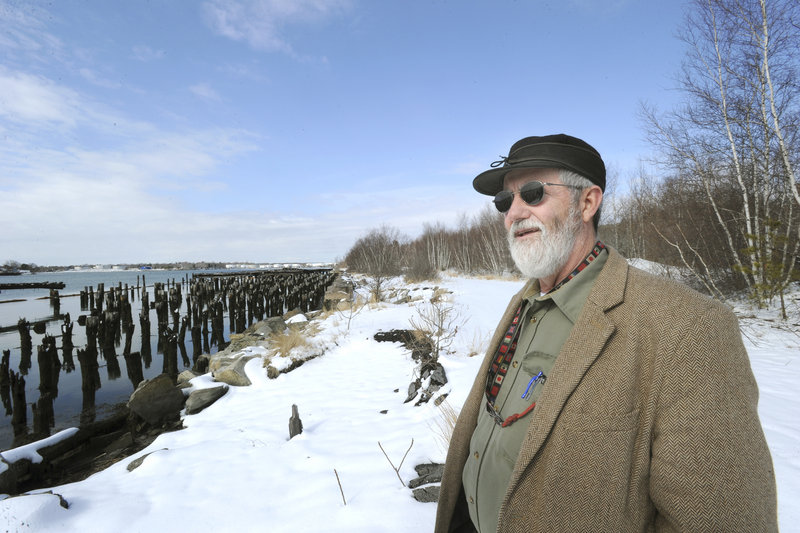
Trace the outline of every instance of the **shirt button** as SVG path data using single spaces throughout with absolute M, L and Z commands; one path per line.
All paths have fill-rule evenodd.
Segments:
M 534 316 L 530 319 L 530 323 L 535 324 L 537 322 L 537 318 L 538 317 Z
M 469 502 L 472 504 L 474 504 L 474 500 L 472 496 L 469 497 Z
M 476 451 L 474 454 L 475 459 L 479 459 L 479 453 Z
M 515 368 L 518 366 L 518 361 L 513 361 L 512 363 L 512 367 Z

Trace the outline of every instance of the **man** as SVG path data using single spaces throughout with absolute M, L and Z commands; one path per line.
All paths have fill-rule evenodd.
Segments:
M 734 532 L 777 531 L 776 492 L 772 463 L 757 413 L 757 389 L 734 314 L 725 306 L 682 285 L 629 267 L 623 257 L 597 240 L 597 222 L 605 184 L 605 165 L 596 150 L 580 139 L 561 134 L 521 139 L 511 147 L 508 155 L 472 181 L 476 191 L 491 196 L 504 217 L 513 259 L 530 280 L 512 300 L 494 335 L 478 375 L 455 425 L 446 462 L 436 519 L 436 532 L 683 531 Z

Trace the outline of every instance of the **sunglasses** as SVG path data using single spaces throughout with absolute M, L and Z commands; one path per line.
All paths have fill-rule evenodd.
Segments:
M 537 205 L 543 200 L 544 194 L 544 186 L 558 186 L 579 189 L 582 187 L 572 185 L 551 183 L 536 181 L 530 181 L 521 187 L 518 192 L 507 191 L 505 190 L 496 194 L 493 201 L 499 212 L 506 213 L 510 208 L 513 202 L 514 195 L 519 194 L 521 199 L 528 205 L 533 206 Z

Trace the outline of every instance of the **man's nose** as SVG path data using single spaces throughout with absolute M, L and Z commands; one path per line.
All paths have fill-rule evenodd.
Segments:
M 530 215 L 530 210 L 528 205 L 522 200 L 521 196 L 518 191 L 514 193 L 511 206 L 505 215 L 506 221 L 512 223 L 517 220 L 528 218 Z

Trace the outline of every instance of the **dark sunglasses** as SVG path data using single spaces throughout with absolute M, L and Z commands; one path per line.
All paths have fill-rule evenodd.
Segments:
M 544 196 L 544 186 L 559 186 L 578 189 L 582 188 L 572 185 L 551 183 L 536 181 L 530 181 L 521 187 L 518 192 L 507 191 L 505 190 L 496 194 L 493 201 L 499 212 L 506 213 L 510 208 L 513 202 L 514 195 L 519 194 L 521 199 L 527 204 L 531 206 L 535 206 L 541 202 Z

